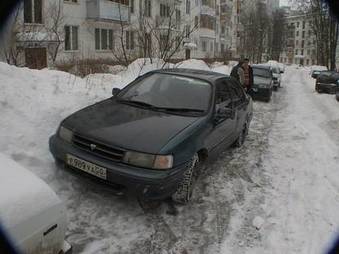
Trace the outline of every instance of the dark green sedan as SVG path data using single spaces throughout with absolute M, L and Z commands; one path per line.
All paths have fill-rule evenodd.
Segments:
M 158 200 L 171 197 L 177 202 L 186 203 L 190 200 L 195 180 L 199 174 L 199 164 L 219 154 L 233 144 L 239 147 L 244 143 L 252 117 L 252 101 L 237 81 L 225 75 L 206 71 L 182 69 L 168 69 L 150 72 L 138 78 L 122 90 L 113 89 L 113 97 L 85 108 L 71 115 L 61 122 L 56 134 L 50 138 L 50 150 L 57 161 L 65 164 L 70 170 L 75 171 L 109 184 L 114 188 L 122 192 L 131 192 L 141 199 L 146 200 Z
M 271 67 L 267 65 L 252 65 L 254 82 L 252 88 L 249 92 L 253 99 L 256 100 L 262 100 L 268 102 L 270 101 L 272 95 L 273 87 L 273 75 Z

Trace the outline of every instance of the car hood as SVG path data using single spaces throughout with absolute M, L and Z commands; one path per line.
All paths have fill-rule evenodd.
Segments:
M 271 80 L 270 78 L 266 78 L 258 76 L 254 76 L 254 86 L 259 85 L 264 85 L 269 86 L 271 84 Z
M 200 117 L 183 116 L 163 113 L 120 103 L 112 98 L 88 107 L 75 113 L 66 119 L 62 125 L 85 137 L 96 140 L 105 144 L 131 150 L 149 153 L 156 154 L 176 135 L 196 121 Z

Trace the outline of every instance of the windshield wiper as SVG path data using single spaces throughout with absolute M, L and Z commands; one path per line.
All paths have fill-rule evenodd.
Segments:
M 127 104 L 134 104 L 132 105 L 140 106 L 148 108 L 156 108 L 155 106 L 145 102 L 132 100 L 120 99 L 118 99 L 118 103 L 119 102 Z
M 202 113 L 206 111 L 200 109 L 184 108 L 173 108 L 161 107 L 157 107 L 157 109 L 166 111 L 177 112 L 193 112 Z
M 118 99 L 118 103 L 119 102 L 131 105 L 131 104 L 134 105 L 155 110 L 163 111 L 176 112 L 191 112 L 202 113 L 206 111 L 200 109 L 186 108 L 179 108 L 161 107 L 155 106 L 151 104 L 145 102 L 139 101 L 122 99 Z

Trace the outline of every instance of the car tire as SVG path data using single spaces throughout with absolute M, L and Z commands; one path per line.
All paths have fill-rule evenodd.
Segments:
M 239 148 L 240 147 L 244 144 L 245 141 L 248 134 L 248 131 L 249 127 L 247 121 L 244 125 L 242 130 L 234 144 L 234 146 Z
M 193 192 L 194 185 L 197 177 L 197 166 L 199 162 L 199 158 L 197 154 L 195 154 L 192 158 L 189 163 L 188 169 L 184 173 L 182 181 L 179 184 L 176 191 L 172 196 L 173 201 L 180 204 L 187 204 L 191 199 Z

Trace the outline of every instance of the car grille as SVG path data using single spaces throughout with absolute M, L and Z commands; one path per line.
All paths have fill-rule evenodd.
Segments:
M 89 139 L 84 137 L 77 134 L 74 134 L 72 141 L 74 145 L 93 154 L 94 154 L 103 158 L 118 162 L 123 160 L 124 152 L 123 150 L 117 149 L 103 144 L 96 141 L 89 140 Z

